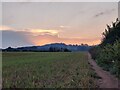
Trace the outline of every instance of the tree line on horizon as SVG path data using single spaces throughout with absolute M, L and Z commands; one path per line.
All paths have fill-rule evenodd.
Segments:
M 24 47 L 20 48 L 16 49 L 18 48 L 7 47 L 9 48 L 7 48 L 1 51 L 14 52 L 72 52 L 66 48 L 61 48 L 51 47 L 47 50 L 39 50 L 35 49 L 37 50 L 33 49 L 25 49 Z M 33 48 L 35 47 L 30 47 Z
M 53 44 L 48 44 L 41 46 L 34 46 L 26 47 L 28 46 L 24 47 L 19 47 L 15 48 L 9 47 L 5 49 L 2 49 L 2 51 L 7 52 L 65 52 L 80 51 L 87 51 L 92 47 L 87 45 L 88 44 L 74 45 L 67 45 L 63 43 L 51 43 Z
M 88 51 L 90 52 L 92 57 L 97 63 L 99 65 L 102 67 L 104 68 L 102 69 L 109 71 L 113 74 L 117 76 L 119 79 L 120 77 L 120 20 L 117 18 L 115 22 L 112 22 L 112 25 L 107 25 L 107 29 L 104 29 L 106 30 L 102 33 L 103 37 L 102 41 L 101 42 L 98 46 L 95 46 Z

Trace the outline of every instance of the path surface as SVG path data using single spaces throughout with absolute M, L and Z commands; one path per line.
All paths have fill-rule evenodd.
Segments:
M 100 77 L 102 78 L 98 80 L 99 82 L 98 83 L 100 88 L 118 88 L 118 79 L 116 78 L 108 72 L 103 70 L 101 67 L 100 68 L 92 58 L 91 60 L 91 56 L 88 52 L 88 56 L 89 60 L 88 58 L 90 64 L 91 64 L 92 67 L 95 71 L 99 77 Z M 120 87 L 119 88 L 120 90 Z

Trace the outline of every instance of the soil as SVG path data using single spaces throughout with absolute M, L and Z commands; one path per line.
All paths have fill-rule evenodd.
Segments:
M 117 78 L 113 75 L 110 74 L 110 72 L 104 70 L 99 66 L 96 64 L 95 60 L 91 59 L 91 56 L 88 52 L 88 57 L 89 59 L 88 60 L 92 67 L 95 71 L 96 74 L 100 77 L 102 78 L 100 79 L 98 79 L 97 83 L 100 88 L 118 88 L 120 90 L 120 84 L 118 83 L 120 83 Z

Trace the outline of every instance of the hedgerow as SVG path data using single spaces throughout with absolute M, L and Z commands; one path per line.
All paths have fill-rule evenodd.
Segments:
M 102 44 L 99 44 L 98 46 L 94 46 L 91 50 L 90 48 L 90 51 L 92 58 L 96 60 L 97 64 L 101 66 L 104 69 L 111 72 L 113 74 L 115 74 L 119 79 L 120 77 L 120 21 L 117 19 L 115 23 L 114 22 L 112 27 L 111 28 L 108 24 L 107 26 L 107 30 L 106 28 L 105 31 L 103 34 L 103 39 L 101 43 Z

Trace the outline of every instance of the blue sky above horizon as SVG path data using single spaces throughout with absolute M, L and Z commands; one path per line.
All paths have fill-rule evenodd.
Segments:
M 15 47 L 20 46 L 37 45 L 41 45 L 49 43 L 53 43 L 60 42 L 68 44 L 78 44 L 85 43 L 91 45 L 95 44 L 99 44 L 102 37 L 102 33 L 106 27 L 106 24 L 110 24 L 115 21 L 118 16 L 118 3 L 116 2 L 76 2 L 78 3 L 72 2 L 63 2 L 59 3 L 53 2 L 25 2 L 3 2 L 2 5 L 2 26 L 0 26 L 0 30 L 2 30 L 2 39 L 3 39 L 2 43 L 2 47 L 4 48 L 10 46 Z

